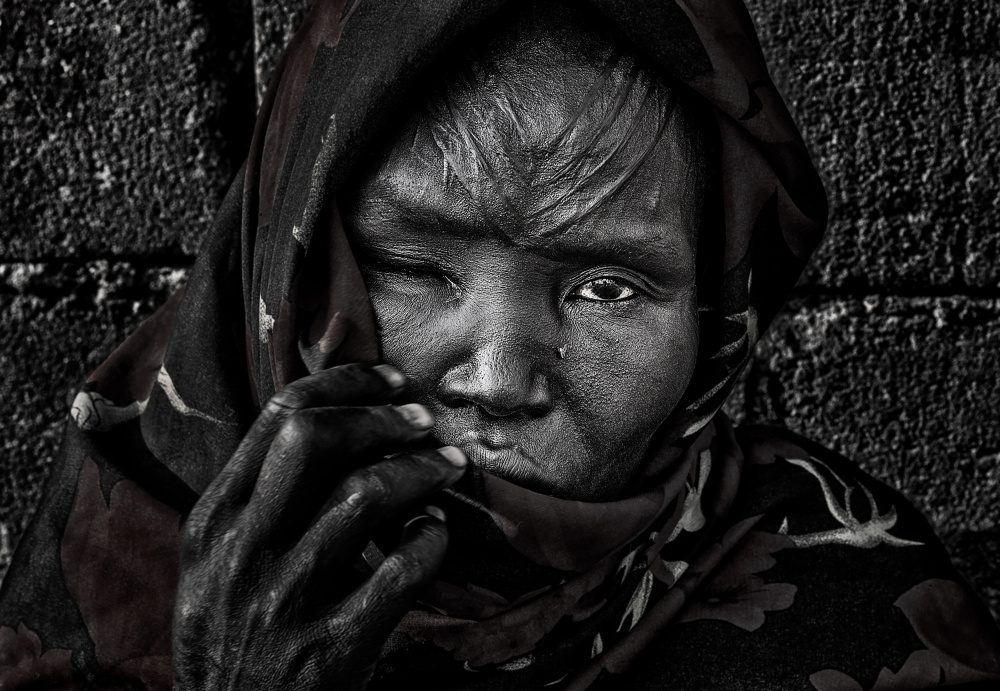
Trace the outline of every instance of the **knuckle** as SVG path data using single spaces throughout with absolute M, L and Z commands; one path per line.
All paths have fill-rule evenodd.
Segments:
M 435 563 L 443 557 L 448 544 L 449 536 L 446 525 L 437 521 L 425 521 L 421 523 L 419 531 L 412 542 L 406 549 L 417 555 L 421 562 L 430 565 Z
M 352 474 L 344 478 L 341 484 L 342 491 L 346 505 L 350 508 L 351 512 L 359 515 L 363 515 L 369 513 L 373 507 L 370 497 L 366 493 L 366 488 L 357 476 Z
M 182 541 L 182 547 L 195 551 L 199 551 L 208 547 L 216 534 L 235 518 L 226 506 L 214 501 L 214 497 L 206 494 L 193 508 L 185 520 L 181 535 Z
M 291 410 L 301 410 L 312 406 L 324 398 L 324 392 L 329 392 L 344 388 L 353 389 L 359 388 L 359 385 L 370 382 L 372 378 L 366 367 L 353 363 L 321 370 L 296 380 L 272 396 L 266 406 L 273 412 L 279 413 Z
M 315 430 L 315 423 L 313 416 L 304 411 L 295 411 L 282 422 L 273 444 L 284 447 L 288 447 L 301 445 L 311 439 Z
M 397 550 L 386 557 L 384 561 L 379 568 L 384 571 L 386 579 L 400 588 L 405 588 L 418 581 L 425 570 L 425 566 L 416 554 L 408 550 Z
M 367 407 L 365 414 L 367 418 L 367 427 L 373 432 L 385 437 L 387 440 L 405 439 L 412 430 L 411 422 L 400 413 L 396 407 L 389 405 Z
M 209 512 L 203 507 L 196 505 L 189 514 L 184 525 L 182 535 L 182 545 L 199 545 L 203 542 L 209 531 Z
M 380 507 L 392 500 L 392 489 L 391 485 L 380 471 L 372 466 L 351 474 L 345 481 L 353 503 L 371 508 Z
M 264 409 L 264 413 L 274 417 L 280 417 L 287 414 L 291 411 L 299 410 L 305 407 L 307 398 L 299 388 L 293 385 L 283 389 L 272 396 L 267 402 Z
M 205 551 L 208 541 L 208 531 L 204 521 L 193 525 L 190 520 L 185 526 L 181 537 L 179 549 L 179 559 L 182 564 L 187 564 L 197 561 Z
M 334 615 L 326 619 L 322 626 L 321 640 L 325 643 L 324 648 L 334 653 L 330 660 L 336 660 L 338 668 L 346 667 L 355 653 L 355 642 L 362 639 L 364 633 L 363 626 L 365 612 L 359 612 L 357 607 L 345 602 L 340 605 Z
M 349 363 L 330 368 L 325 371 L 326 376 L 341 385 L 354 387 L 370 383 L 371 377 L 368 368 L 356 363 Z

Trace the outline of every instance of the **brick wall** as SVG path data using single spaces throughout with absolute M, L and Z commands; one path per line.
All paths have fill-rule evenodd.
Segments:
M 749 0 L 776 83 L 785 95 L 828 185 L 832 205 L 829 235 L 790 303 L 766 336 L 729 408 L 737 419 L 782 423 L 849 456 L 908 495 L 939 529 L 967 577 L 997 611 L 1000 606 L 1000 284 L 996 141 L 1000 132 L 1000 58 L 992 48 L 1000 31 L 1000 8 L 990 0 L 925 3 L 920 0 L 773 0 Z M 0 191 L 0 430 L 0 574 L 38 498 L 73 390 L 122 338 L 182 281 L 227 184 L 244 157 L 256 99 L 286 37 L 303 13 L 303 0 L 135 3 L 120 0 L 15 0 L 7 5 L 0 27 Z

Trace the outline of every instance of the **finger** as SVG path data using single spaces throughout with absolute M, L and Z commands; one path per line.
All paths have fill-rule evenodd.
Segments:
M 452 485 L 463 475 L 468 465 L 468 459 L 457 447 L 444 447 L 436 451 L 421 451 L 390 458 L 352 473 L 338 485 L 323 514 L 303 537 L 290 555 L 292 572 L 299 578 L 312 582 L 316 587 L 337 580 L 337 572 L 353 565 L 367 544 L 377 526 L 390 516 L 396 515 L 425 502 L 428 495 Z
M 414 519 L 407 525 L 402 542 L 394 551 L 390 553 L 369 579 L 360 586 L 337 607 L 326 623 L 328 634 L 342 641 L 345 634 L 352 636 L 360 649 L 369 648 L 377 654 L 385 640 L 435 576 L 445 556 L 448 540 L 445 516 L 441 510 L 432 506 L 426 508 L 424 514 Z
M 349 405 L 372 405 L 386 403 L 402 390 L 406 382 L 405 376 L 393 367 L 386 365 L 369 366 L 358 364 L 349 364 L 320 371 L 294 381 L 269 399 L 233 456 L 206 491 L 207 501 L 220 501 L 224 498 L 235 503 L 245 503 L 249 498 L 261 466 L 267 456 L 274 437 L 286 420 L 298 412 L 313 408 Z
M 386 365 L 369 366 L 357 364 L 350 364 L 320 371 L 291 383 L 270 399 L 234 454 L 202 494 L 186 520 L 185 543 L 190 546 L 208 543 L 214 534 L 225 532 L 238 514 L 238 509 L 249 501 L 260 469 L 269 451 L 274 434 L 283 422 L 297 411 L 316 406 L 333 406 L 348 402 L 361 403 L 383 403 L 401 391 L 406 382 L 405 376 L 393 367 Z
M 260 535 L 269 542 L 284 542 L 298 539 L 320 511 L 339 481 L 348 473 L 374 460 L 426 436 L 433 424 L 433 417 L 425 407 L 417 404 L 364 408 L 325 408 L 300 411 L 287 420 L 277 435 L 260 472 L 256 487 L 247 508 L 258 524 Z
M 396 369 L 388 365 L 369 366 L 356 363 L 325 369 L 294 381 L 269 399 L 257 420 L 261 427 L 272 427 L 272 435 L 290 413 L 308 408 L 353 405 L 374 405 L 388 402 L 401 391 L 406 382 L 405 376 Z

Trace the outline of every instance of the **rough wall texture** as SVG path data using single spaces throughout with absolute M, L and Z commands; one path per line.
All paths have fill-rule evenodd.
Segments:
M 959 0 L 951 3 L 790 0 L 749 0 L 774 80 L 786 98 L 826 180 L 831 203 L 831 223 L 827 239 L 804 276 L 799 293 L 763 339 L 747 375 L 741 410 L 748 421 L 778 423 L 825 443 L 906 493 L 925 513 L 945 539 L 959 567 L 1000 614 L 1000 345 L 1000 215 L 997 108 L 1000 103 L 1000 61 L 994 48 L 1000 32 L 1000 6 L 986 0 Z
M 1000 610 L 1000 385 L 1000 243 L 997 157 L 1000 60 L 993 48 L 1000 30 L 1000 7 L 989 0 L 867 2 L 863 0 L 748 0 L 777 84 L 787 98 L 830 188 L 831 232 L 793 300 L 768 333 L 729 408 L 739 420 L 780 423 L 829 445 L 905 492 L 935 524 L 973 585 Z M 85 375 L 180 281 L 249 140 L 254 102 L 278 57 L 280 45 L 304 12 L 305 0 L 269 2 L 187 0 L 160 8 L 117 0 L 15 0 L 7 4 L 0 28 L 0 191 L 0 423 L 4 432 L 0 472 L 0 574 L 31 511 L 55 449 L 68 400 Z
M 201 3 L 188 0 L 176 3 L 137 3 L 101 1 L 25 0 L 6 4 L 4 13 L 3 66 L 0 70 L 0 120 L 3 124 L 0 217 L 0 257 L 7 259 L 193 253 L 221 198 L 220 194 L 242 155 L 253 114 L 253 88 L 232 79 L 235 74 L 250 78 L 249 3 Z

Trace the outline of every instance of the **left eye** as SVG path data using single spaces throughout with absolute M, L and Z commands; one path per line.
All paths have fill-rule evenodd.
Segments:
M 578 286 L 572 290 L 569 297 L 601 302 L 614 302 L 627 300 L 637 295 L 637 290 L 627 282 L 609 277 L 596 278 Z

